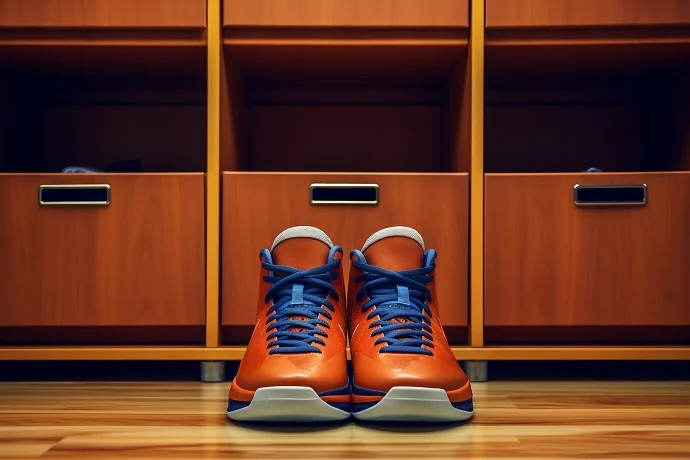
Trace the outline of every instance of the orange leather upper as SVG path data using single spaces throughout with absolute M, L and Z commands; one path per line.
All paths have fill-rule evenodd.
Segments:
M 428 286 L 432 294 L 430 309 L 432 313 L 431 323 L 434 348 L 428 348 L 433 352 L 433 356 L 414 354 L 378 353 L 386 344 L 373 345 L 381 335 L 370 336 L 373 330 L 369 327 L 379 316 L 366 320 L 370 312 L 362 313 L 362 306 L 368 299 L 365 295 L 358 303 L 355 299 L 362 283 L 354 280 L 363 273 L 353 266 L 350 272 L 348 296 L 350 345 L 354 376 L 354 381 L 357 386 L 372 390 L 386 391 L 395 386 L 417 386 L 443 389 L 453 393 L 452 401 L 466 400 L 472 397 L 470 385 L 467 377 L 457 362 L 449 346 L 440 321 L 435 285 L 433 281 Z M 414 240 L 404 237 L 389 237 L 376 242 L 366 250 L 365 255 L 368 264 L 394 271 L 416 269 L 423 267 L 423 252 L 421 246 Z M 442 299 L 446 302 L 452 302 L 452 299 Z
M 260 281 L 256 324 L 246 352 L 230 390 L 230 399 L 249 401 L 256 389 L 269 386 L 305 386 L 313 388 L 317 393 L 346 386 L 348 382 L 346 358 L 346 322 L 344 281 L 341 265 L 336 271 L 338 278 L 332 282 L 338 293 L 339 300 L 328 297 L 335 309 L 330 320 L 323 315 L 319 316 L 329 324 L 328 337 L 322 337 L 327 345 L 315 344 L 323 353 L 279 354 L 269 355 L 266 327 L 267 311 L 272 307 L 272 300 L 265 304 L 264 299 L 270 285 L 262 279 L 269 274 L 262 266 Z M 273 263 L 301 269 L 307 269 L 326 264 L 329 249 L 327 245 L 317 240 L 306 238 L 294 238 L 282 242 L 272 251 Z M 341 259 L 342 255 L 338 254 L 335 259 Z

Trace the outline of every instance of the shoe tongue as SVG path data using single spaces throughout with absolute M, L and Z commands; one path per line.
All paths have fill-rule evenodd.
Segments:
M 280 233 L 274 241 L 271 249 L 272 263 L 279 265 L 287 266 L 303 270 L 308 270 L 328 263 L 328 257 L 333 244 L 329 237 L 322 231 L 314 227 L 301 226 L 290 228 Z M 291 315 L 289 319 L 295 321 L 308 321 L 310 318 L 300 315 Z M 301 299 L 304 287 L 294 286 L 293 291 L 293 297 L 297 293 Z M 287 330 L 293 332 L 303 332 L 305 328 L 297 327 L 292 327 Z M 300 298 L 300 306 L 302 301 Z
M 322 231 L 313 227 L 294 227 L 284 231 L 276 237 L 271 250 L 272 260 L 274 264 L 292 267 L 302 270 L 306 270 L 323 265 L 327 263 L 330 250 L 333 245 L 329 237 Z
M 423 266 L 424 252 L 424 243 L 420 234 L 413 229 L 406 227 L 393 227 L 387 229 L 381 230 L 370 237 L 365 244 L 362 251 L 366 258 L 368 264 L 377 266 L 392 271 L 399 271 L 417 269 Z
M 377 266 L 392 271 L 400 271 L 418 269 L 424 265 L 424 242 L 420 234 L 414 229 L 407 227 L 391 227 L 375 233 L 366 241 L 362 249 L 368 264 Z M 406 310 L 418 310 L 410 302 L 404 287 L 398 286 L 398 294 L 400 302 L 395 305 L 400 315 L 387 321 L 391 323 L 403 324 L 415 322 L 405 315 Z M 405 336 L 399 339 L 406 340 Z

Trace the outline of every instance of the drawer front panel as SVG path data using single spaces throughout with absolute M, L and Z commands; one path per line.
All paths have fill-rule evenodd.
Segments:
M 384 227 L 402 225 L 413 227 L 421 233 L 427 247 L 437 249 L 437 287 L 444 326 L 467 326 L 468 246 L 468 176 L 463 174 L 346 174 L 225 173 L 223 177 L 222 306 L 222 324 L 230 326 L 254 325 L 256 313 L 260 264 L 258 256 L 260 250 L 270 246 L 276 235 L 286 228 L 298 225 L 311 225 L 323 229 L 336 244 L 341 245 L 346 256 L 351 249 L 360 248 L 371 234 Z M 346 280 L 349 267 L 349 258 L 344 265 Z M 352 183 L 361 185 L 353 194 Z M 313 201 L 313 197 L 326 199 Z
M 468 27 L 469 22 L 469 0 L 224 0 L 224 26 L 324 27 Z
M 82 28 L 158 27 L 181 28 L 206 28 L 206 0 L 28 0 L 0 0 L 0 27 L 49 28 Z
M 204 174 L 0 174 L 0 326 L 130 326 L 203 325 L 205 316 Z M 41 203 L 40 197 L 47 198 L 45 189 L 71 192 L 57 197 L 59 202 Z M 104 185 L 108 188 L 108 201 L 102 202 Z M 84 189 L 96 189 L 98 194 L 82 193 Z
M 486 177 L 485 240 L 485 321 L 488 326 L 671 326 L 690 325 L 690 237 L 690 173 L 624 174 L 538 174 L 512 175 L 490 174 Z M 579 188 L 587 188 L 587 193 L 578 193 Z
M 690 8 L 687 0 L 486 0 L 486 28 L 539 27 L 586 27 L 609 26 L 677 26 L 690 24 Z

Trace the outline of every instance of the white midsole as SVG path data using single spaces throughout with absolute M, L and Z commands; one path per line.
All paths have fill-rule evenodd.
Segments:
M 436 388 L 404 387 L 400 386 L 391 388 L 383 398 L 375 405 L 359 412 L 353 413 L 354 417 L 360 420 L 369 421 L 427 422 L 458 422 L 467 420 L 473 416 L 473 411 L 465 411 L 455 408 L 450 401 L 445 390 Z
M 350 413 L 334 407 L 323 401 L 311 387 L 291 386 L 276 386 L 274 387 L 266 387 L 257 389 L 250 404 L 243 408 L 227 412 L 227 416 L 233 421 L 300 422 L 319 422 L 345 420 L 350 417 Z

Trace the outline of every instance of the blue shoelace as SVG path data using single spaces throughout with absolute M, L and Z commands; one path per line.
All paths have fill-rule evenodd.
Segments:
M 370 299 L 361 306 L 364 313 L 370 310 L 367 321 L 377 316 L 380 317 L 369 326 L 373 329 L 371 337 L 383 334 L 374 344 L 387 343 L 380 349 L 380 353 L 398 353 L 434 355 L 428 348 L 434 348 L 430 319 L 432 314 L 427 302 L 431 302 L 431 293 L 427 285 L 434 277 L 428 274 L 434 270 L 434 264 L 428 264 L 424 268 L 395 272 L 357 261 L 353 261 L 353 266 L 361 270 L 363 274 L 355 278 L 356 282 L 364 281 L 355 299 L 359 302 L 365 295 Z
M 270 256 L 263 259 L 262 266 L 271 273 L 263 279 L 271 285 L 266 294 L 265 301 L 273 300 L 273 306 L 268 310 L 266 322 L 269 342 L 267 346 L 271 354 L 322 353 L 313 343 L 325 345 L 324 337 L 328 337 L 326 330 L 330 328 L 329 324 L 318 316 L 322 315 L 330 320 L 335 307 L 328 301 L 329 296 L 338 301 L 338 294 L 331 282 L 339 276 L 332 271 L 340 267 L 341 261 L 337 260 L 322 266 L 306 270 L 301 270 L 291 267 L 276 265 L 270 262 Z

